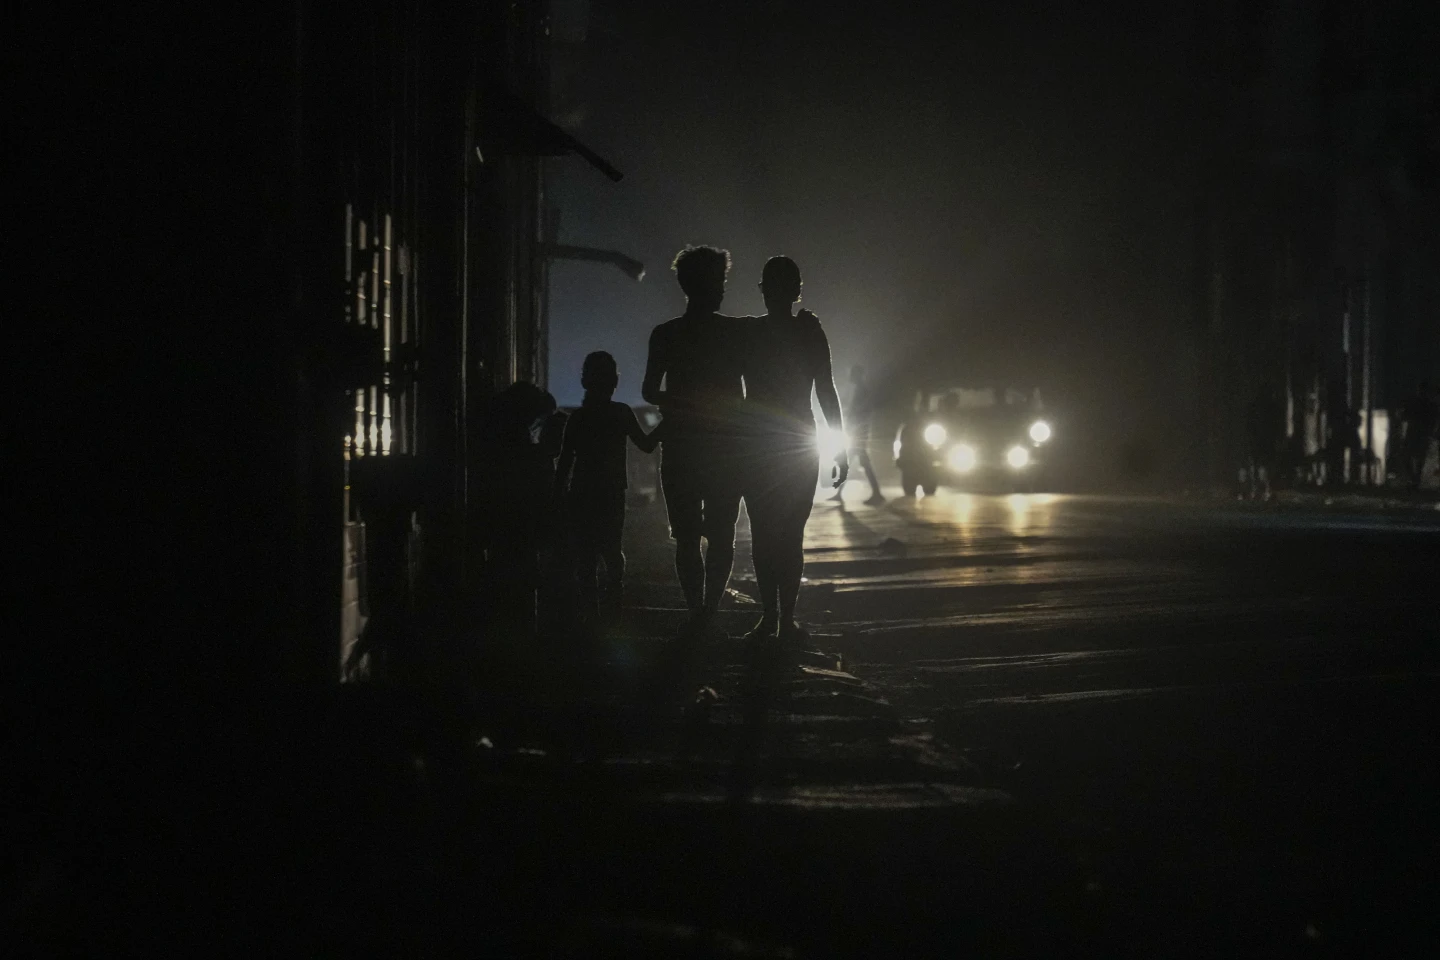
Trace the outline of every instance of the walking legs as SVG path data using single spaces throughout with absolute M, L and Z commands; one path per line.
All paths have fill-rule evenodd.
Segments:
M 675 568 L 684 596 L 687 608 L 694 614 L 699 612 L 703 606 L 706 575 L 705 561 L 701 554 L 700 536 L 676 538 L 676 551 Z

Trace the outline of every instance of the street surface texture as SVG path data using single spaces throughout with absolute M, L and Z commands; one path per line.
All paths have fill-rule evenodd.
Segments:
M 11 908 L 40 955 L 107 955 L 132 942 L 145 954 L 591 956 L 1435 956 L 1440 937 L 1434 906 L 1440 860 L 1436 807 L 1440 698 L 1436 587 L 1440 579 L 1440 512 L 1204 503 L 1140 498 L 942 493 L 873 507 L 818 501 L 809 529 L 801 615 L 813 632 L 812 653 L 748 651 L 741 637 L 758 616 L 743 524 L 732 596 L 710 636 L 676 643 L 682 612 L 661 505 L 634 508 L 627 527 L 629 606 L 621 628 L 588 646 L 570 635 L 514 642 L 457 627 L 448 685 L 346 684 L 326 703 L 260 704 L 233 730 L 163 723 L 182 743 L 169 760 L 141 740 L 97 753 L 84 793 L 59 792 L 34 809 L 64 844 L 27 843 Z
M 1129 498 L 942 493 L 917 501 L 894 498 L 882 507 L 818 502 L 810 525 L 801 612 L 819 649 L 837 654 L 856 687 L 841 713 L 866 713 L 871 725 L 812 735 L 794 717 L 775 721 L 794 787 L 772 782 L 748 795 L 750 805 L 778 802 L 784 826 L 711 842 L 702 876 L 726 873 L 728 911 L 716 926 L 807 952 L 945 951 L 968 943 L 1021 951 L 1088 944 L 1149 955 L 1257 950 L 1326 954 L 1436 946 L 1436 794 L 1440 517 L 1434 510 L 1376 513 Z M 631 517 L 633 594 L 672 609 L 680 604 L 657 541 L 664 529 L 652 508 Z M 739 634 L 755 616 L 743 531 L 727 633 Z M 807 752 L 833 765 L 829 776 L 800 762 Z

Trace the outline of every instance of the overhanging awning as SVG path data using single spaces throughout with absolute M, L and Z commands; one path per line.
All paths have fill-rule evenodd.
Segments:
M 624 175 L 595 152 L 567 132 L 544 117 L 521 99 L 503 88 L 491 86 L 482 89 L 477 114 L 477 148 L 482 159 L 492 155 L 531 156 L 555 156 L 573 153 L 584 159 L 612 181 L 620 181 Z

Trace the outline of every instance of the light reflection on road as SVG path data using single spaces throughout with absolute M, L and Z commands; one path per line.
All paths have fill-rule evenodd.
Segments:
M 1048 533 L 1053 517 L 1052 505 L 1056 498 L 1051 494 L 1013 494 L 1005 498 L 1011 513 L 1009 529 L 1016 536 L 1023 536 L 1029 533 Z
M 1050 494 L 999 494 L 941 491 L 937 494 L 910 499 L 895 496 L 880 507 L 848 502 L 842 506 L 826 500 L 817 501 L 807 532 L 807 547 L 812 550 L 863 550 L 887 542 L 913 548 L 924 545 L 967 544 L 998 539 L 1022 542 L 1032 536 L 1051 536 L 1072 497 Z
M 1214 531 L 1237 528 L 1276 532 L 1303 530 L 1333 534 L 1370 531 L 1390 533 L 1440 533 L 1440 510 L 1432 516 L 1240 509 L 1228 504 L 1212 504 L 1162 498 L 1034 493 L 973 493 L 942 490 L 933 496 L 910 499 L 899 496 L 897 488 L 887 488 L 888 501 L 877 507 L 849 499 L 843 506 L 818 498 L 806 534 L 807 551 L 866 552 L 882 546 L 889 551 L 959 551 L 963 554 L 992 550 L 1038 556 L 1046 554 L 1064 542 L 1121 544 L 1136 536 L 1164 539 L 1186 531 Z
M 941 489 L 936 495 L 911 499 L 896 496 L 880 506 L 817 501 L 807 532 L 807 584 L 846 594 L 861 592 L 882 603 L 901 603 L 906 610 L 870 611 L 882 619 L 913 616 L 916 592 L 940 591 L 925 602 L 927 615 L 944 618 L 961 598 L 947 591 L 987 589 L 1012 590 L 1056 579 L 1067 552 L 1065 541 L 1094 528 L 1094 517 L 1075 512 L 1076 497 L 1048 494 L 960 492 Z M 1130 575 L 1099 563 L 1065 576 L 1106 580 Z
M 956 521 L 963 527 L 969 526 L 975 507 L 975 499 L 971 494 L 961 493 L 954 496 L 954 513 Z

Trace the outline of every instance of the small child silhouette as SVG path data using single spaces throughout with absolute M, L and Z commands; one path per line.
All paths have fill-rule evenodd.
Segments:
M 627 478 L 626 439 L 648 454 L 657 447 L 659 428 L 647 436 L 629 405 L 611 399 L 618 384 L 618 370 L 614 358 L 605 351 L 590 353 L 583 362 L 581 382 L 585 392 L 581 407 L 567 420 L 556 476 L 556 492 L 560 500 L 571 541 L 580 596 L 580 614 L 594 627 L 600 626 L 601 602 L 597 581 L 597 566 L 603 561 L 605 571 L 604 619 L 612 623 L 621 608 L 625 559 L 622 550 Z

